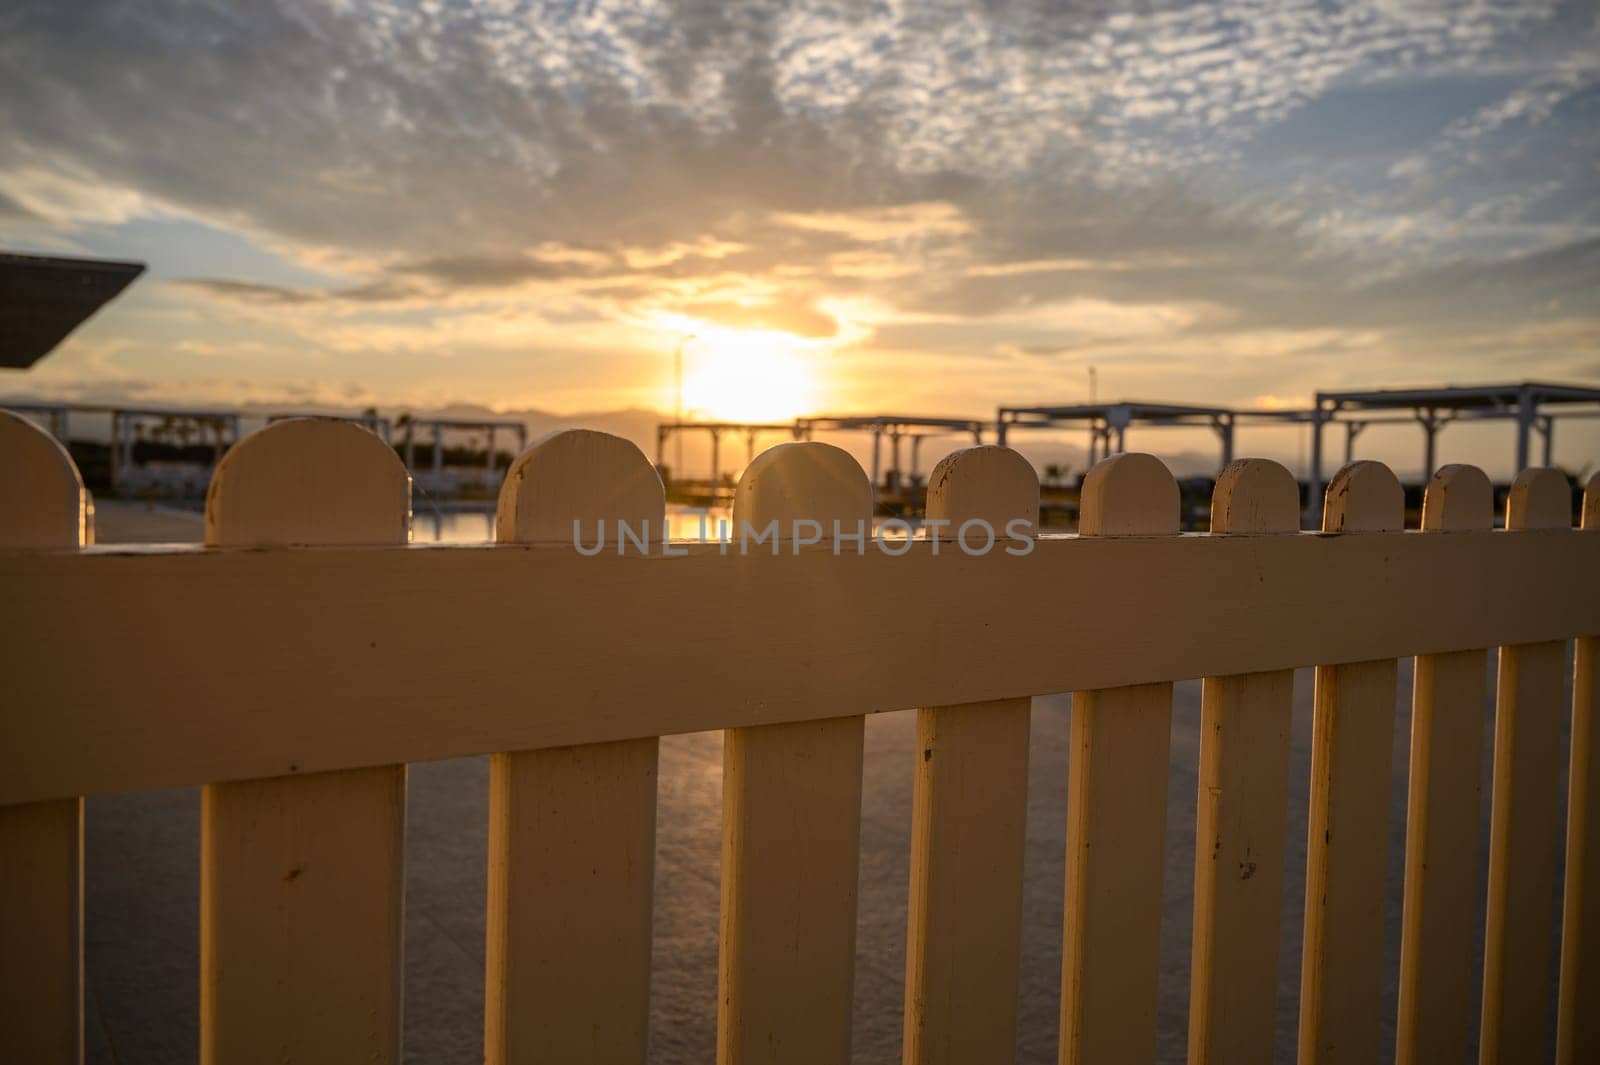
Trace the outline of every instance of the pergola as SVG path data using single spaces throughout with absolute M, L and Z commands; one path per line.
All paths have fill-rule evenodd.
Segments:
M 349 423 L 368 429 L 387 443 L 392 443 L 392 424 L 391 419 L 377 415 L 329 415 L 286 412 L 269 415 L 267 419 L 268 423 L 297 418 L 310 417 Z
M 447 430 L 474 431 L 487 431 L 485 470 L 491 473 L 495 470 L 495 441 L 499 430 L 507 430 L 517 439 L 516 453 L 520 453 L 526 446 L 527 428 L 524 422 L 507 419 L 455 419 L 413 418 L 405 421 L 404 458 L 407 468 L 415 472 L 415 441 L 418 426 L 425 427 L 431 435 L 432 453 L 431 471 L 436 475 L 443 471 L 444 434 Z
M 12 412 L 31 415 L 37 420 L 44 421 L 50 433 L 64 445 L 68 442 L 69 418 L 72 407 L 68 404 L 17 402 L 7 400 L 0 403 L 0 407 Z
M 211 430 L 214 460 L 240 439 L 240 413 L 233 410 L 197 410 L 155 407 L 141 408 L 73 405 L 74 410 L 109 413 L 111 422 L 111 484 L 113 489 L 120 492 L 126 472 L 134 467 L 134 444 L 141 424 L 151 419 L 160 419 L 164 422 L 189 423 L 200 430 Z
M 712 484 L 719 474 L 720 440 L 724 434 L 744 434 L 747 447 L 747 462 L 754 460 L 756 436 L 762 433 L 783 433 L 795 440 L 810 440 L 819 432 L 867 432 L 873 436 L 871 478 L 875 492 L 881 480 L 882 440 L 887 435 L 891 446 L 891 468 L 899 473 L 902 439 L 910 442 L 910 475 L 916 475 L 921 440 L 928 437 L 956 434 L 971 434 L 975 442 L 982 444 L 986 423 L 975 419 L 928 417 L 884 414 L 855 416 L 814 416 L 797 418 L 791 423 L 759 423 L 676 421 L 660 423 L 657 430 L 657 466 L 665 468 L 665 450 L 668 439 L 675 434 L 703 431 L 710 436 Z
M 997 442 L 1005 446 L 1009 431 L 1024 428 L 1056 428 L 1072 425 L 1087 425 L 1090 436 L 1088 465 L 1092 466 L 1101 458 L 1124 451 L 1126 432 L 1131 425 L 1140 424 L 1156 427 L 1205 427 L 1213 430 L 1220 439 L 1222 467 L 1232 461 L 1236 412 L 1228 408 L 1131 401 L 1036 407 L 1000 407 L 997 413 Z
M 1310 500 L 1318 499 L 1322 484 L 1322 427 L 1332 422 L 1346 425 L 1346 462 L 1354 458 L 1354 440 L 1368 425 L 1416 421 L 1424 433 L 1423 468 L 1425 478 L 1436 469 L 1436 436 L 1446 425 L 1459 420 L 1516 420 L 1515 470 L 1527 469 L 1531 459 L 1531 437 L 1536 431 L 1542 438 L 1542 463 L 1548 466 L 1552 459 L 1554 421 L 1558 412 L 1547 408 L 1562 407 L 1560 417 L 1600 417 L 1600 388 L 1530 382 L 1495 385 L 1358 391 L 1316 392 L 1313 409 L 1303 412 L 1271 412 L 1272 416 L 1307 422 L 1312 426 L 1311 443 Z
M 816 431 L 848 431 L 869 432 L 872 436 L 871 482 L 875 492 L 880 484 L 882 439 L 887 434 L 891 445 L 891 470 L 900 475 L 900 446 L 902 438 L 910 440 L 910 477 L 917 477 L 918 457 L 921 440 L 927 437 L 971 433 L 975 444 L 982 444 L 986 423 L 972 419 L 909 416 L 903 415 L 869 415 L 865 416 L 823 416 L 800 418 L 795 421 L 796 436 L 800 439 L 812 439 Z M 931 432 L 917 432 L 917 430 L 935 430 Z
M 673 421 L 658 425 L 657 432 L 656 464 L 659 469 L 665 469 L 665 451 L 668 438 L 677 433 L 706 432 L 710 439 L 710 483 L 715 487 L 720 471 L 720 442 L 723 434 L 745 434 L 747 461 L 754 461 L 756 437 L 762 433 L 785 433 L 796 439 L 801 439 L 796 423 L 758 423 Z M 682 470 L 673 471 L 681 481 Z
M 113 490 L 122 490 L 128 472 L 134 468 L 134 449 L 140 426 L 154 420 L 174 426 L 198 429 L 203 439 L 209 436 L 216 458 L 240 439 L 242 419 L 261 419 L 261 415 L 221 409 L 207 410 L 159 407 L 137 407 L 66 402 L 0 401 L 3 408 L 30 415 L 47 424 L 52 434 L 65 445 L 69 440 L 69 416 L 91 414 L 110 416 L 110 477 Z M 484 469 L 492 474 L 496 468 L 496 437 L 504 430 L 515 438 L 517 454 L 526 447 L 527 425 L 512 419 L 445 419 L 423 418 L 406 421 L 402 447 L 405 466 L 416 474 L 415 453 L 419 426 L 426 435 L 423 442 L 432 444 L 431 473 L 440 474 L 444 467 L 444 438 L 447 431 L 487 431 L 488 439 Z M 389 418 L 374 414 L 346 415 L 279 411 L 264 416 L 268 424 L 290 418 L 309 417 L 352 423 L 368 430 L 388 444 L 392 444 L 394 423 Z
M 4 409 L 32 415 L 46 423 L 51 433 L 64 445 L 69 443 L 70 417 L 72 413 L 107 415 L 110 420 L 111 481 L 114 489 L 120 487 L 122 473 L 133 467 L 133 449 L 140 425 L 152 419 L 170 423 L 189 423 L 203 433 L 209 430 L 216 456 L 240 439 L 242 413 L 237 410 L 206 410 L 160 407 L 130 407 L 99 404 L 15 402 L 3 402 Z M 268 424 L 292 418 L 311 417 L 346 422 L 362 426 L 389 443 L 391 435 L 391 420 L 377 415 L 338 415 L 279 412 L 266 416 Z

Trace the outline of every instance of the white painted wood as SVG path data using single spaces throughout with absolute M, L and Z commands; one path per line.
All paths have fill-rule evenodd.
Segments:
M 1483 752 L 1483 711 L 1487 682 L 1487 650 L 1417 656 L 1414 666 L 1402 938 L 1396 1060 L 1402 1065 L 1465 1061 L 1474 1018 L 1473 945 L 1479 898 L 1467 885 L 1476 884 Z M 1450 465 L 1437 470 L 1426 488 L 1422 517 L 1424 532 L 1447 533 L 1486 529 L 1493 525 L 1493 491 L 1488 478 L 1476 466 Z
M 1575 641 L 1572 722 L 1570 736 L 1569 785 L 1556 1057 L 1559 1065 L 1575 1065 L 1600 1058 L 1600 1012 L 1590 1005 L 1600 999 L 1600 635 L 1584 635 Z M 1600 533 L 1600 472 L 1590 478 L 1584 494 L 1581 526 L 1586 534 Z
M 83 806 L 81 798 L 0 807 L 0 1061 L 74 1063 L 82 1061 L 83 1014 L 82 894 L 83 888 Z
M 1064 1063 L 1143 1062 L 1154 1061 L 1167 780 L 1170 747 L 1171 683 L 1167 682 L 1073 693 L 1067 835 L 1060 1060 Z M 1092 467 L 1082 486 L 1080 525 L 1085 536 L 1172 535 L 1179 529 L 1179 493 L 1169 470 L 1151 455 L 1125 452 Z M 1164 595 L 1139 604 L 1147 613 L 1159 612 Z
M 1549 969 L 1560 817 L 1559 771 L 1565 644 L 1560 640 L 1501 647 L 1497 680 L 1488 895 L 1485 928 L 1484 981 L 1479 1057 L 1482 1065 L 1526 1060 L 1529 1055 L 1545 1056 L 1549 1039 L 1548 1008 L 1552 993 Z M 1565 476 L 1554 469 L 1529 469 L 1514 479 L 1508 500 L 1506 526 L 1511 530 L 1570 528 L 1572 499 Z
M 1299 1059 L 1302 1065 L 1371 1062 L 1378 1054 L 1382 969 L 1384 883 L 1397 671 L 1393 658 L 1317 668 L 1315 682 L 1305 914 L 1300 1002 Z M 1357 462 L 1346 466 L 1330 481 L 1325 498 L 1323 530 L 1361 535 L 1399 530 L 1403 521 L 1403 493 L 1393 473 L 1379 462 Z
M 302 545 L 392 545 L 410 542 L 410 479 L 397 455 L 379 437 L 351 423 L 329 419 L 297 418 L 276 422 L 238 442 L 224 455 L 210 483 L 205 510 L 205 543 L 210 546 L 237 547 Z
M 1006 1061 L 1015 1051 L 1026 825 L 1030 698 L 919 709 L 913 797 L 911 866 L 908 916 L 904 1059 L 907 1065 Z M 1038 523 L 1039 483 L 1031 464 L 1009 448 L 982 446 L 960 450 L 942 460 L 929 477 L 926 513 L 930 523 L 949 522 L 931 532 L 953 548 L 963 523 L 983 521 L 1003 537 L 1008 526 L 1033 533 Z M 969 541 L 982 540 L 975 527 Z
M 46 431 L 19 415 L 0 409 L 0 548 L 27 550 L 52 548 L 74 550 L 83 545 L 87 496 L 79 473 L 64 446 Z
M 485 1046 L 489 1064 L 549 1061 L 644 1062 L 648 1028 L 658 739 L 648 737 L 618 742 L 496 754 L 491 761 Z M 648 543 L 660 539 L 665 519 L 663 487 L 653 467 L 635 445 L 621 438 L 589 430 L 568 430 L 538 440 L 512 464 L 500 494 L 495 533 L 499 542 L 573 542 L 573 521 L 581 521 L 583 543 L 593 544 L 603 519 L 612 537 L 623 520 Z M 613 657 L 607 668 L 627 668 L 624 657 Z M 533 686 L 523 700 L 537 702 L 541 693 Z
M 725 735 L 717 1060 L 725 1065 L 794 1063 L 798 1065 L 844 1065 L 849 1061 L 859 852 L 863 720 L 855 716 L 728 729 Z M 794 519 L 815 519 L 831 542 L 835 520 L 848 529 L 871 518 L 871 487 L 856 461 L 837 447 L 798 441 L 767 450 L 747 468 L 735 492 L 733 520 L 759 526 L 778 521 L 780 549 L 790 546 Z M 824 602 L 837 593 L 842 570 L 820 576 L 809 598 Z M 753 624 L 752 611 L 785 610 L 790 602 L 750 600 L 742 612 L 742 623 Z M 804 646 L 788 645 L 784 653 L 804 657 Z
M 1564 1065 L 1600 1060 L 1600 1012 L 1591 1005 L 1600 998 L 1600 736 L 1600 638 L 1589 636 L 1575 640 L 1574 702 L 1570 744 L 1569 795 L 1557 1031 L 1557 1062 Z
M 584 545 L 593 545 L 599 521 L 606 520 L 608 549 L 615 551 L 616 523 L 623 520 L 654 544 L 660 542 L 665 516 L 664 490 L 658 473 L 637 446 L 615 435 L 579 429 L 553 432 L 535 441 L 510 467 L 500 490 L 495 525 L 495 540 L 502 544 L 552 543 L 570 547 L 574 542 L 574 522 L 580 522 Z
M 1202 717 L 1197 809 L 1195 902 L 1191 962 L 1189 1058 L 1191 1064 L 1272 1061 L 1288 788 L 1289 742 L 1293 689 L 1292 669 L 1206 678 L 1202 688 Z M 1284 467 L 1270 460 L 1248 459 L 1233 463 L 1220 475 L 1212 498 L 1212 534 L 1295 534 L 1300 520 L 1299 486 Z
M 1106 687 L 1560 639 L 1600 629 L 1600 539 L 1571 531 L 1335 535 L 1040 538 L 1030 556 L 933 557 L 926 541 L 907 545 L 904 558 L 812 546 L 796 556 L 723 557 L 717 545 L 685 546 L 686 557 L 579 557 L 567 546 L 324 548 L 291 551 L 95 550 L 78 553 L 0 553 L 0 674 L 8 678 L 7 714 L 0 717 L 0 803 L 390 763 Z M 148 663 L 183 662 L 188 703 L 171 698 L 173 676 Z M 628 648 L 636 668 L 608 670 L 600 646 Z M 1206 625 L 1188 611 L 1147 609 L 1162 601 L 1207 603 Z M 71 644 L 79 669 L 40 670 Z M 696 603 L 693 628 L 662 622 Z M 339 714 L 324 711 L 330 685 L 340 692 Z M 85 617 L 104 638 L 81 641 Z M 535 688 L 543 694 L 536 708 L 521 702 Z
M 0 808 L 0 1060 L 58 1065 L 81 1062 L 83 1039 L 82 923 L 82 799 L 72 797 Z M 86 496 L 77 469 L 63 447 L 51 435 L 22 417 L 0 410 L 0 548 L 77 550 L 84 535 Z M 6 715 L 16 712 L 8 696 Z
M 201 795 L 201 1062 L 210 1064 L 257 1060 L 399 1062 L 401 1033 L 403 865 L 406 776 L 404 764 L 209 784 Z M 297 419 L 274 423 L 236 444 L 220 462 L 206 500 L 206 543 L 226 547 L 302 544 L 405 544 L 409 535 L 410 479 L 395 453 L 373 434 L 343 421 Z M 230 744 L 246 746 L 278 730 L 279 722 L 271 712 L 233 718 L 223 735 Z M 348 696 L 349 682 L 327 677 L 321 690 L 306 695 L 311 712 L 337 722 Z M 288 625 L 321 605 L 317 596 L 275 616 L 278 625 Z M 205 703 L 175 699 L 190 714 Z

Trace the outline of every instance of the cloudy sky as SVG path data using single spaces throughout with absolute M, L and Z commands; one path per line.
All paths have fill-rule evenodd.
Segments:
M 71 397 L 426 405 L 457 401 L 561 411 L 672 407 L 671 351 L 686 335 L 690 410 L 728 417 L 786 417 L 808 409 L 988 414 L 997 404 L 1083 400 L 1094 365 L 1101 395 L 1237 404 L 1303 402 L 1313 389 L 1537 378 L 1600 382 L 1600 9 L 1591 2 L 1248 0 L 1195 4 L 1027 3 L 422 0 L 11 0 L 0 12 L 0 247 L 140 258 L 150 275 L 34 372 L 0 379 L 2 389 Z

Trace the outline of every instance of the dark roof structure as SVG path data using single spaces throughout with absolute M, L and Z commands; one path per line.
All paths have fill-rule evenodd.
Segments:
M 1022 428 L 1057 428 L 1067 425 L 1087 425 L 1090 435 L 1089 466 L 1102 458 L 1125 450 L 1126 430 L 1135 423 L 1166 427 L 1204 426 L 1214 430 L 1221 443 L 1221 464 L 1225 466 L 1232 461 L 1236 412 L 1228 408 L 1137 401 L 1025 407 L 999 407 L 995 423 L 998 444 L 1006 445 L 1010 431 Z
M 1600 418 L 1600 387 L 1528 381 L 1488 385 L 1315 392 L 1313 407 L 1305 409 L 1237 409 L 1129 401 L 1070 405 L 998 408 L 996 423 L 998 442 L 1005 445 L 1010 431 L 1025 428 L 1055 428 L 1070 424 L 1087 424 L 1090 433 L 1089 466 L 1101 457 L 1125 451 L 1125 430 L 1132 424 L 1212 427 L 1220 439 L 1222 465 L 1232 460 L 1234 431 L 1243 424 L 1304 424 L 1310 427 L 1309 499 L 1313 510 L 1320 505 L 1324 458 L 1323 427 L 1335 424 L 1345 429 L 1345 462 L 1354 461 L 1356 437 L 1370 425 L 1416 423 L 1424 434 L 1423 462 L 1424 480 L 1436 467 L 1436 440 L 1439 432 L 1453 421 L 1508 420 L 1516 422 L 1514 469 L 1527 469 L 1532 461 L 1532 437 L 1543 438 L 1542 464 L 1551 465 L 1555 418 Z
M 981 434 L 987 427 L 987 423 L 977 419 L 888 414 L 871 415 L 829 416 L 812 416 L 797 418 L 795 422 L 796 430 L 808 436 L 817 431 L 861 431 L 905 435 L 916 429 L 948 430 L 953 433 L 971 433 L 981 441 Z
M 1600 387 L 1525 381 L 1505 384 L 1355 391 L 1317 391 L 1316 396 L 1318 405 L 1329 411 L 1416 410 L 1457 411 L 1511 417 L 1523 406 L 1600 402 Z
M 76 328 L 117 295 L 145 270 L 144 263 L 48 257 L 0 253 L 0 367 L 26 369 L 39 361 Z

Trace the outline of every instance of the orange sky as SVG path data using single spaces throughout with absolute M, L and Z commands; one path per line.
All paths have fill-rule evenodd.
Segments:
M 1231 405 L 1304 404 L 1313 390 L 1538 379 L 1600 382 L 1600 24 L 1586 5 L 1556 0 L 1449 10 L 1383 0 L 1326 4 L 1223 0 L 1154 13 L 1049 6 L 881 5 L 850 13 L 825 3 L 592 3 L 583 19 L 550 2 L 147 4 L 134 22 L 107 0 L 26 7 L 9 18 L 0 63 L 0 247 L 148 261 L 148 275 L 31 374 L 0 377 L 0 394 L 158 403 L 260 403 L 425 408 L 453 403 L 567 413 L 673 408 L 672 353 L 683 339 L 690 415 L 771 421 L 805 413 L 885 410 L 991 418 L 995 406 L 1083 401 L 1094 366 L 1101 396 Z M 1588 421 L 1558 435 L 1558 458 L 1578 468 L 1600 451 L 1600 426 Z M 1498 430 L 1456 429 L 1446 438 L 1499 454 Z

